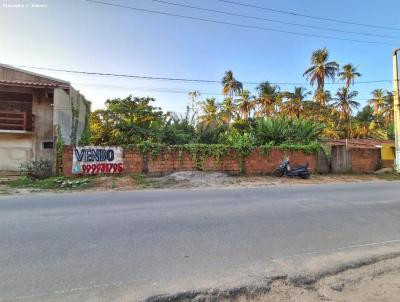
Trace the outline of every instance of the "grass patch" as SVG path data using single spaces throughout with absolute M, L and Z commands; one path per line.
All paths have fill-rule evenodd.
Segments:
M 154 179 L 150 179 L 147 175 L 140 173 L 135 173 L 137 174 L 132 174 L 130 175 L 133 179 L 138 187 L 145 188 L 161 188 L 161 186 L 160 181 Z
M 22 188 L 45 189 L 76 189 L 85 188 L 89 187 L 91 181 L 87 178 L 67 177 L 51 177 L 43 179 L 33 179 L 29 177 L 25 176 L 21 176 L 15 180 L 6 181 L 4 184 L 12 188 Z

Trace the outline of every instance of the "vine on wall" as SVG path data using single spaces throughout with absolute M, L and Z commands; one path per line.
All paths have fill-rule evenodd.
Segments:
M 91 138 L 90 123 L 89 123 L 91 108 L 91 103 L 85 100 L 84 99 L 85 111 L 84 128 L 79 141 L 79 145 L 87 145 L 91 143 Z
M 56 144 L 55 142 L 56 148 L 56 175 L 62 175 L 62 157 L 65 143 L 62 137 L 61 129 L 59 125 L 56 125 Z
M 76 104 L 74 104 L 74 98 L 71 94 L 71 99 L 70 97 L 71 103 L 72 118 L 71 137 L 70 135 L 71 141 L 71 145 L 76 145 L 77 143 L 77 134 L 79 118 L 80 108 L 80 103 L 78 99 L 76 102 Z
M 168 159 L 171 153 L 177 153 L 179 162 L 183 162 L 185 152 L 189 154 L 197 169 L 204 170 L 204 163 L 207 158 L 212 158 L 216 160 L 217 164 L 220 164 L 222 159 L 229 157 L 234 155 L 241 165 L 243 164 L 243 159 L 251 154 L 255 148 L 258 148 L 259 156 L 264 155 L 268 157 L 272 148 L 289 151 L 302 151 L 308 154 L 317 153 L 322 146 L 317 142 L 305 145 L 295 144 L 283 144 L 275 146 L 276 145 L 268 144 L 256 147 L 247 145 L 239 146 L 232 146 L 220 144 L 197 144 L 175 145 L 171 146 L 157 143 L 145 142 L 135 145 L 128 145 L 127 149 L 134 150 L 145 155 L 150 155 L 153 160 L 158 159 L 156 158 Z

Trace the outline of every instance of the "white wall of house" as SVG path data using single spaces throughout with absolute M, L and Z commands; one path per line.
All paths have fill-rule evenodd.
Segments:
M 28 160 L 32 160 L 34 156 L 33 151 L 33 140 L 32 135 L 28 134 L 23 134 L 1 133 L 0 131 L 0 171 L 18 171 L 20 164 Z

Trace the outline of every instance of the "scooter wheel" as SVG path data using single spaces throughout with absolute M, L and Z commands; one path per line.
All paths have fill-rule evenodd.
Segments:
M 300 174 L 300 178 L 305 179 L 309 179 L 310 178 L 310 174 L 308 173 L 306 174 Z
M 283 175 L 283 171 L 279 170 L 275 170 L 273 174 L 274 176 L 278 177 L 282 177 Z

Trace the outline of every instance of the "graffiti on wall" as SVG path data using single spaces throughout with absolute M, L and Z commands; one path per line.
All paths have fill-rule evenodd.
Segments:
M 114 174 L 123 172 L 123 149 L 120 147 L 110 147 L 88 146 L 82 146 L 73 148 L 73 158 L 72 173 L 75 174 Z

